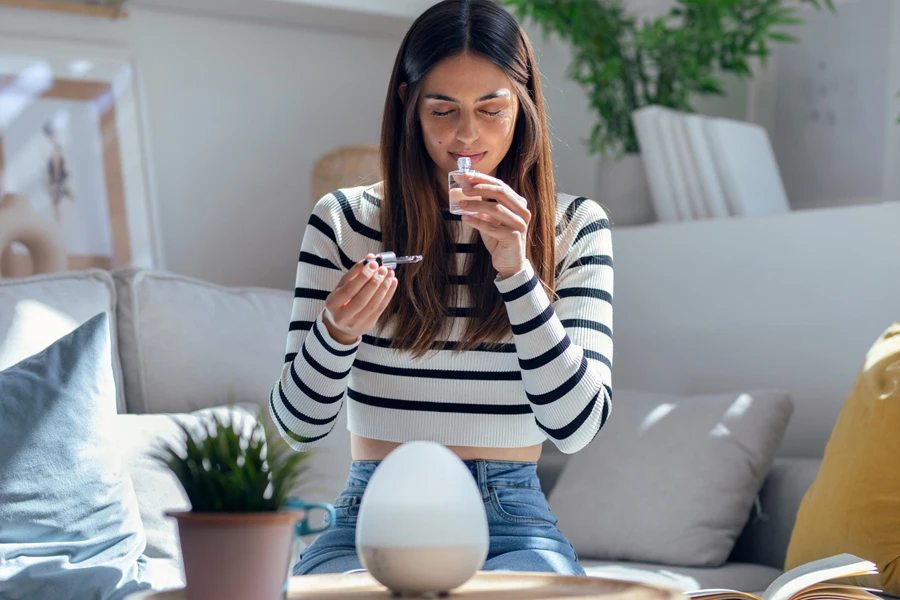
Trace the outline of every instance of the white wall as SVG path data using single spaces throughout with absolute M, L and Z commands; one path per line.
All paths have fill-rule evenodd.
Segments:
M 131 50 L 143 89 L 163 248 L 167 269 L 225 284 L 292 287 L 296 260 L 310 208 L 309 173 L 315 158 L 336 145 L 377 141 L 386 84 L 398 43 L 397 39 L 299 28 L 282 28 L 232 20 L 177 15 L 136 9 L 122 22 L 0 8 L 0 32 L 125 46 Z
M 900 88 L 900 7 L 896 0 L 842 0 L 834 13 L 805 9 L 799 12 L 806 22 L 793 31 L 800 43 L 777 45 L 769 67 L 761 72 L 752 101 L 756 104 L 757 121 L 768 129 L 792 208 L 799 209 L 877 202 L 900 199 L 897 163 L 900 158 L 900 126 L 895 123 L 900 107 L 896 94 Z

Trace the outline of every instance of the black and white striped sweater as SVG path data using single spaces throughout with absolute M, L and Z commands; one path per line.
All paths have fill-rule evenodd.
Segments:
M 295 294 L 282 375 L 270 393 L 270 413 L 281 434 L 297 451 L 307 450 L 331 431 L 346 398 L 349 431 L 365 437 L 396 442 L 427 440 L 450 446 L 523 447 L 551 440 L 563 453 L 577 452 L 592 440 L 609 415 L 611 396 L 613 263 L 609 222 L 603 209 L 593 201 L 562 194 L 557 195 L 557 302 L 551 303 L 531 268 L 495 283 L 504 298 L 513 332 L 502 346 L 454 353 L 452 344 L 421 359 L 390 348 L 390 327 L 377 338 L 367 334 L 353 347 L 332 340 L 322 320 L 325 299 L 343 274 L 367 254 L 389 249 L 382 248 L 379 227 L 380 200 L 371 186 L 334 191 L 317 202 L 304 235 L 296 277 Z M 446 212 L 455 229 L 458 275 L 475 246 L 477 232 Z M 466 305 L 449 311 L 452 322 L 448 340 L 458 342 L 466 321 Z M 453 280 L 464 285 L 464 276 Z M 403 278 L 402 266 L 396 276 Z

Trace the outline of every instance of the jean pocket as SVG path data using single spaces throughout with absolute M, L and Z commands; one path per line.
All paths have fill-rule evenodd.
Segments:
M 335 525 L 355 525 L 358 514 L 361 501 L 365 488 L 364 486 L 354 486 L 345 488 L 333 503 L 335 511 Z
M 542 490 L 538 487 L 499 485 L 489 485 L 490 500 L 493 508 L 500 518 L 508 522 L 516 524 L 556 526 L 559 521 L 550 509 Z

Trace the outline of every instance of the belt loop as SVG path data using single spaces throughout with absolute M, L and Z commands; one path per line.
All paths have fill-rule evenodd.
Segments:
M 482 460 L 476 460 L 477 472 L 477 477 L 482 496 L 485 499 L 489 497 L 488 484 L 488 478 L 487 474 L 486 461 Z

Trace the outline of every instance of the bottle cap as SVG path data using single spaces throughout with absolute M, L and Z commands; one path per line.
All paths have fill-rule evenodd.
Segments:
M 458 158 L 457 163 L 459 170 L 471 170 L 471 159 L 465 156 Z

